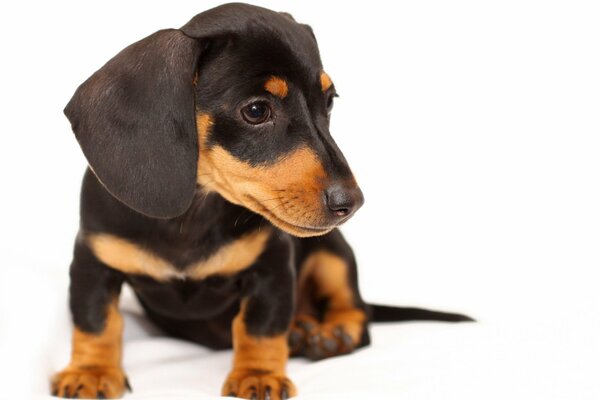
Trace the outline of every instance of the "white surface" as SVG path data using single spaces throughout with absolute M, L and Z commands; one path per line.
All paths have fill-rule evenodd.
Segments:
M 300 21 L 311 24 L 319 40 L 324 63 L 341 95 L 334 112 L 331 130 L 351 164 L 367 197 L 366 205 L 343 230 L 357 252 L 363 296 L 371 301 L 424 306 L 467 312 L 481 320 L 479 324 L 457 325 L 416 323 L 373 327 L 374 346 L 354 355 L 312 364 L 292 360 L 289 371 L 305 399 L 357 398 L 446 399 L 600 399 L 600 297 L 598 271 L 600 264 L 600 51 L 600 15 L 596 1 L 507 1 L 497 2 L 463 1 L 375 2 L 341 2 L 275 1 L 259 3 L 292 13 Z M 67 362 L 69 347 L 69 319 L 66 305 L 67 269 L 77 224 L 78 190 L 85 162 L 61 112 L 77 85 L 122 48 L 160 28 L 180 26 L 196 13 L 218 2 L 110 1 L 91 4 L 84 2 L 3 2 L 0 6 L 0 35 L 2 39 L 0 145 L 1 218 L 0 319 L 0 398 L 29 398 L 46 394 L 48 377 Z M 230 362 L 230 352 L 215 353 L 167 338 L 147 336 L 128 313 L 125 364 L 136 393 L 129 398 L 208 398 L 217 394 Z

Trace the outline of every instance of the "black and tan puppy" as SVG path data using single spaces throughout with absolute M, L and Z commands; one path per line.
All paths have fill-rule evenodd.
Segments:
M 180 29 L 161 30 L 124 49 L 79 87 L 65 111 L 90 166 L 84 178 L 81 201 L 81 224 L 71 267 L 70 305 L 74 323 L 72 358 L 69 366 L 52 379 L 52 392 L 61 397 L 112 398 L 121 396 L 129 385 L 121 365 L 123 320 L 117 306 L 122 283 L 130 283 L 150 319 L 172 335 L 218 349 L 234 346 L 233 366 L 221 393 L 245 398 L 278 399 L 296 395 L 296 389 L 286 375 L 285 368 L 289 353 L 317 359 L 349 352 L 368 343 L 369 309 L 359 295 L 353 253 L 336 227 L 346 221 L 363 204 L 363 196 L 343 156 L 329 133 L 329 117 L 336 94 L 334 85 L 322 67 L 315 38 L 309 26 L 296 23 L 289 15 L 243 4 L 228 4 L 198 15 Z M 460 315 L 377 307 L 374 315 L 382 320 L 417 319 L 463 320 Z

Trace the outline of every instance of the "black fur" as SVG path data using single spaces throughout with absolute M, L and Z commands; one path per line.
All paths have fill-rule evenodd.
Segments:
M 78 238 L 75 245 L 73 261 L 70 268 L 70 280 L 77 283 L 70 285 L 70 304 L 74 324 L 84 331 L 94 333 L 100 332 L 104 327 L 107 304 L 120 293 L 121 287 L 125 277 L 116 271 L 108 268 L 97 260 L 86 245 Z
M 131 285 L 150 319 L 170 334 L 214 348 L 231 347 L 231 320 L 239 312 L 241 299 L 247 300 L 245 322 L 249 333 L 257 337 L 284 334 L 288 328 L 294 312 L 295 277 L 303 261 L 313 252 L 323 248 L 341 257 L 348 265 L 348 285 L 354 295 L 355 306 L 367 312 L 369 308 L 359 294 L 356 264 L 351 248 L 336 228 L 324 236 L 301 239 L 275 228 L 266 219 L 244 207 L 230 203 L 217 193 L 205 191 L 197 182 L 198 142 L 195 119 L 197 113 L 209 114 L 214 121 L 208 141 L 208 146 L 219 146 L 239 160 L 253 166 L 272 166 L 301 145 L 309 147 L 317 156 L 327 174 L 327 184 L 333 185 L 353 179 L 345 158 L 330 135 L 328 103 L 335 92 L 334 86 L 323 92 L 319 79 L 322 67 L 314 34 L 308 26 L 296 23 L 291 16 L 243 4 L 228 4 L 197 15 L 179 30 L 162 30 L 126 48 L 79 87 L 65 110 L 90 166 L 84 177 L 81 200 L 81 224 L 71 269 L 70 305 L 75 325 L 84 332 L 102 331 L 107 305 L 119 292 L 124 281 Z M 91 234 L 104 233 L 123 238 L 167 261 L 182 272 L 190 265 L 206 259 L 221 248 L 248 233 L 268 228 L 274 231 L 261 255 L 251 266 L 233 275 L 213 275 L 203 280 L 177 279 L 167 282 L 159 282 L 147 276 L 126 274 L 110 268 L 96 258 L 85 240 Z M 241 116 L 239 109 L 255 99 L 269 100 L 277 117 L 271 123 L 250 127 Z M 290 86 L 289 95 L 281 99 L 264 92 L 264 81 L 273 75 L 283 77 Z M 327 299 L 315 299 L 315 307 L 320 314 L 327 306 Z M 370 342 L 365 325 L 362 346 Z
M 84 153 L 96 175 L 110 193 L 133 209 L 154 217 L 171 217 L 181 214 L 189 207 L 196 188 L 195 172 L 198 156 L 193 103 L 194 93 L 189 84 L 193 77 L 200 52 L 200 44 L 177 30 L 162 30 L 124 49 L 78 88 L 65 110 Z
M 449 313 L 410 307 L 395 307 L 384 305 L 377 305 L 373 304 L 369 306 L 372 321 L 377 322 L 389 322 L 412 321 L 432 321 L 455 322 L 473 322 L 476 321 L 472 318 L 463 314 Z

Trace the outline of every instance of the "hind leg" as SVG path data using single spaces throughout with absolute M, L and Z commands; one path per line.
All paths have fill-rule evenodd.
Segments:
M 366 306 L 360 296 L 358 289 L 356 263 L 351 249 L 342 236 L 340 232 L 336 230 L 326 236 L 312 239 L 299 239 L 299 248 L 297 294 L 297 310 L 289 340 L 291 354 L 316 359 L 320 359 L 352 352 L 355 348 L 369 344 Z

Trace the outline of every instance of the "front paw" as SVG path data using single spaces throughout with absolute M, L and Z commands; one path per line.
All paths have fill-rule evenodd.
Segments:
M 119 368 L 112 368 L 91 366 L 89 367 L 69 367 L 57 374 L 52 378 L 51 389 L 53 396 L 68 398 L 92 398 L 103 399 L 118 398 L 122 397 L 126 389 L 130 390 L 129 384 L 123 371 Z
M 222 395 L 232 397 L 238 397 L 246 399 L 261 400 L 284 400 L 296 395 L 296 389 L 293 383 L 284 375 L 273 373 L 269 371 L 255 370 L 234 370 L 229 375 L 222 389 Z

